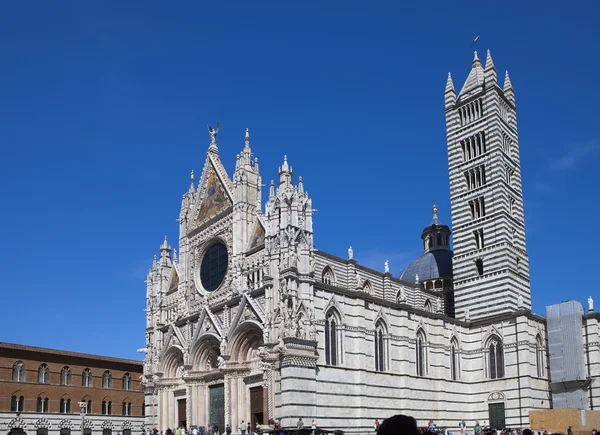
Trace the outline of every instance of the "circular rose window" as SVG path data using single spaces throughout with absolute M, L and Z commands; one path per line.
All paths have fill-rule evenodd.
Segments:
M 227 270 L 228 262 L 228 255 L 226 246 L 221 243 L 215 243 L 206 251 L 202 260 L 200 270 L 200 276 L 202 287 L 207 291 L 213 291 L 219 288 L 223 281 Z

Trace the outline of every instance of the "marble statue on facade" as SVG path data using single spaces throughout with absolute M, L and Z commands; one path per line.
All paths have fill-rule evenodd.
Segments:
M 386 260 L 384 264 L 384 271 L 385 273 L 389 273 L 389 260 Z
M 215 128 L 208 126 L 207 126 L 209 133 L 211 137 L 211 144 L 216 144 L 216 139 L 220 126 L 218 122 Z
M 519 294 L 517 300 L 517 304 L 518 308 L 522 308 L 523 306 L 523 298 L 521 294 Z
M 227 351 L 227 338 L 224 336 L 221 341 L 220 344 L 220 349 L 221 355 L 225 355 Z
M 348 249 L 348 259 L 351 260 L 353 259 L 353 250 L 351 246 Z
M 594 302 L 591 296 L 589 296 L 588 301 L 588 311 L 594 311 Z

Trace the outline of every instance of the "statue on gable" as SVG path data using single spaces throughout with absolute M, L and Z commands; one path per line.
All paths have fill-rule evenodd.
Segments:
M 588 301 L 588 311 L 590 311 L 590 312 L 594 311 L 594 302 L 591 296 L 589 296 Z
M 389 273 L 389 260 L 386 260 L 384 264 L 384 271 L 385 273 Z
M 211 144 L 216 144 L 217 142 L 217 135 L 219 131 L 220 127 L 219 123 L 218 122 L 215 128 L 214 128 L 207 126 L 209 134 L 211 138 Z
M 348 258 L 349 260 L 353 260 L 353 255 L 354 253 L 351 245 L 348 249 Z

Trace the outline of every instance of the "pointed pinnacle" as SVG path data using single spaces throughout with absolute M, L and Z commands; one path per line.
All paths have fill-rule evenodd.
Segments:
M 510 80 L 508 71 L 506 71 L 505 75 L 505 79 L 503 89 L 505 91 L 509 89 L 512 89 L 512 84 Z
M 478 54 L 478 53 L 475 49 L 474 53 L 474 57 L 473 62 L 479 61 Z
M 495 66 L 493 62 L 490 50 L 488 48 L 487 53 L 487 54 L 485 66 L 485 70 L 494 69 L 495 69 Z
M 448 92 L 450 91 L 455 92 L 455 91 L 451 75 L 450 71 L 448 74 L 448 76 L 445 91 Z

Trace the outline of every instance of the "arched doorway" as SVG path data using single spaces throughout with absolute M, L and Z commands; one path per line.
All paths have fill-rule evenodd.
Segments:
M 21 428 L 12 428 L 8 433 L 8 435 L 26 435 L 26 432 Z

